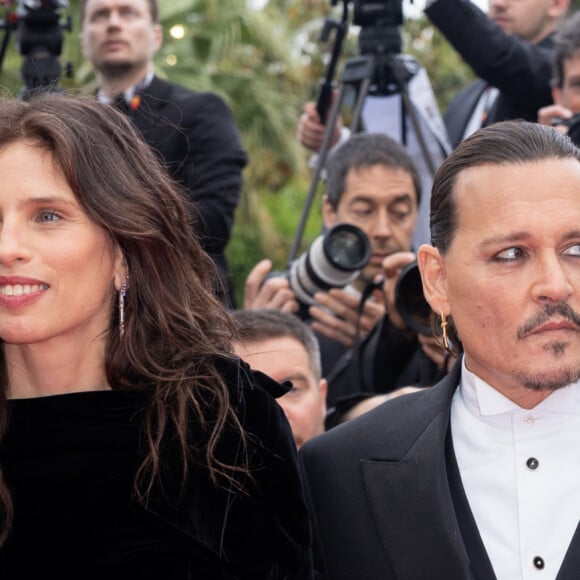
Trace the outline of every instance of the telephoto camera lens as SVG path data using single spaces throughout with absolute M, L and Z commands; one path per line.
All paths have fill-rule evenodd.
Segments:
M 342 288 L 356 279 L 359 275 L 360 271 L 369 261 L 371 254 L 370 243 L 365 233 L 359 228 L 351 224 L 336 224 L 325 233 L 314 240 L 309 249 L 292 263 L 288 276 L 291 287 L 299 301 L 305 304 L 314 304 L 313 295 L 319 291 L 325 291 L 335 287 Z
M 399 276 L 395 289 L 395 302 L 398 313 L 409 328 L 422 335 L 431 336 L 432 334 L 430 319 L 432 311 L 424 296 L 422 282 L 417 262 L 413 262 L 404 268 Z

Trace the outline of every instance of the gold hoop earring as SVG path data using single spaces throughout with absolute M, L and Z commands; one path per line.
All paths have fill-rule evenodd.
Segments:
M 444 346 L 445 350 L 449 350 L 449 343 L 447 333 L 447 329 L 448 323 L 446 317 L 446 316 L 442 311 L 441 314 L 441 320 L 440 324 Z

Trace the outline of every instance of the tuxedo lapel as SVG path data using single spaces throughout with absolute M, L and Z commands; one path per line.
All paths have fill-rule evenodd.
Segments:
M 580 525 L 579 523 L 573 537 L 559 572 L 555 580 L 577 580 L 580 576 Z
M 466 550 L 462 540 L 452 500 L 446 471 L 445 450 L 445 440 L 449 424 L 450 399 L 457 383 L 457 372 L 447 378 L 449 388 L 441 393 L 443 404 L 411 448 L 402 456 L 387 460 L 366 459 L 361 462 L 362 475 L 372 516 L 388 558 L 398 580 L 431 580 L 435 578 L 452 578 L 456 580 L 469 580 L 473 579 Z

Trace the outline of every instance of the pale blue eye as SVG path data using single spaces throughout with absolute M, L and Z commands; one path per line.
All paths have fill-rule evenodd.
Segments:
M 44 211 L 39 214 L 39 221 L 43 223 L 52 223 L 57 221 L 61 218 L 58 214 L 53 211 Z

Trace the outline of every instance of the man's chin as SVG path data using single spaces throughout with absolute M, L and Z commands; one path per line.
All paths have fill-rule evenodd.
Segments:
M 522 372 L 519 377 L 519 382 L 528 389 L 534 391 L 554 391 L 576 382 L 580 379 L 580 367 L 568 367 L 556 370 L 532 372 Z
M 108 78 L 121 77 L 126 75 L 131 72 L 134 68 L 134 63 L 128 61 L 122 60 L 117 61 L 109 61 L 101 63 L 99 67 L 99 72 L 104 76 Z

